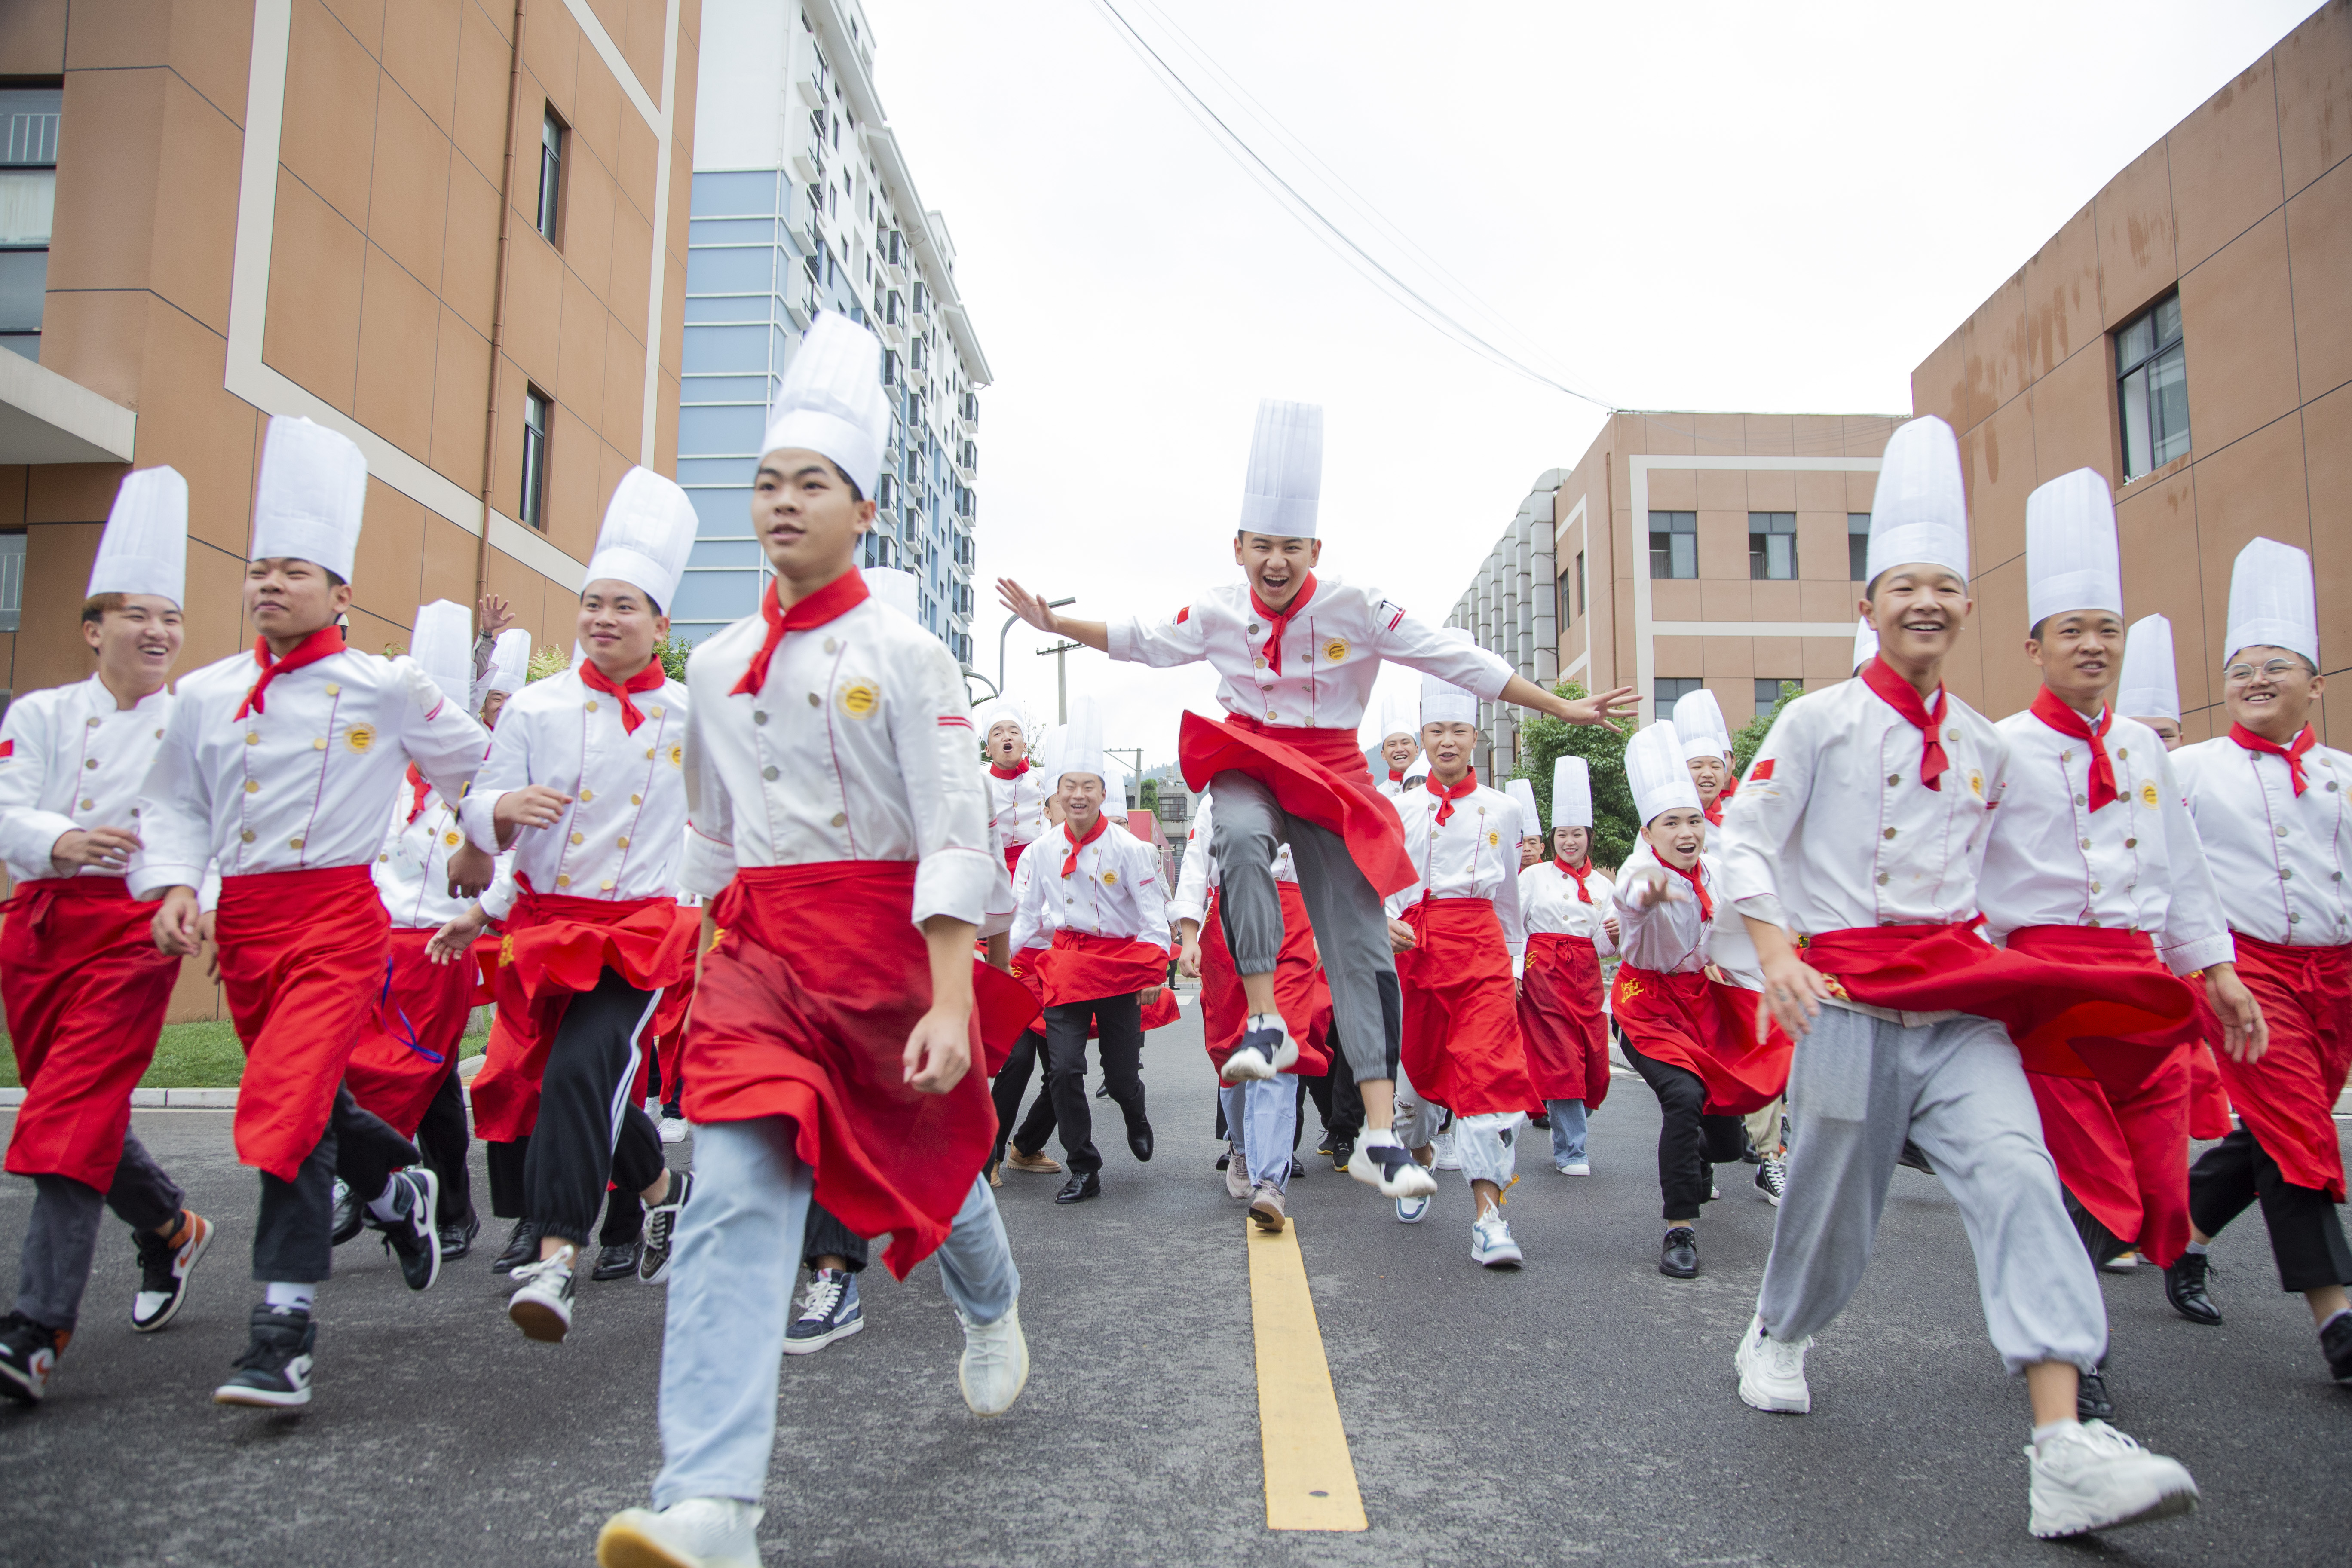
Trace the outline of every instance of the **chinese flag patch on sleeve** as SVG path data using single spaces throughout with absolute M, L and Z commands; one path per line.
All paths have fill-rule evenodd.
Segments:
M 1755 763 L 1748 776 L 1748 783 L 1759 783 L 1770 780 L 1773 775 L 1775 759 L 1766 758 Z
M 1175 617 L 1176 624 L 1181 625 L 1188 619 L 1190 612 L 1189 605 L 1180 609 Z
M 0 741 L 0 761 L 13 757 L 14 748 L 14 739 Z

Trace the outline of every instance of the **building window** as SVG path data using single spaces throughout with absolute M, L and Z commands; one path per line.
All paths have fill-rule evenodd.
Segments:
M 62 90 L 56 88 L 0 88 L 0 346 L 38 361 L 56 184 L 56 163 Z M 18 535 L 16 562 L 20 567 L 22 542 Z M 7 612 L 13 626 L 15 610 Z
M 1692 511 L 1652 511 L 1650 517 L 1651 578 L 1654 579 L 1689 579 L 1697 577 L 1696 513 Z
M 2189 439 L 2181 310 L 2177 292 L 2121 328 L 2116 334 L 2118 395 L 2123 424 L 2124 475 L 2126 483 L 2189 451 Z
M 1575 558 L 1574 602 L 1576 614 L 1580 617 L 1586 614 L 1586 553 L 1579 551 Z
M 1867 562 L 1872 514 L 1868 512 L 1848 513 L 1849 563 L 1851 581 L 1860 583 L 1867 582 Z
M 20 531 L 0 535 L 0 632 L 14 632 L 19 629 L 27 535 Z
M 1704 689 L 1705 681 L 1700 678 L 1660 678 L 1654 679 L 1654 699 L 1657 715 L 1662 718 L 1668 715 L 1674 704 L 1683 697 Z
M 536 226 L 539 232 L 551 246 L 559 243 L 560 195 L 565 127 L 551 106 L 543 115 Z
M 547 440 L 551 409 L 550 400 L 535 387 L 526 390 L 520 515 L 523 523 L 544 530 L 544 500 L 547 461 Z
M 1793 512 L 1751 512 L 1748 515 L 1751 580 L 1793 580 L 1798 576 L 1795 517 Z
M 1783 688 L 1792 689 L 1789 695 L 1801 694 L 1803 684 L 1799 678 L 1768 679 L 1759 678 L 1754 680 L 1754 707 L 1757 714 L 1765 715 L 1772 712 L 1783 699 Z

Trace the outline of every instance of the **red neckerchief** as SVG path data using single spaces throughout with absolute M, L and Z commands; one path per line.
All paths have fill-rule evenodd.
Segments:
M 1392 784 L 1402 785 L 1405 776 L 1402 770 L 1391 768 L 1388 770 L 1388 780 Z
M 1075 874 L 1079 852 L 1087 846 L 1101 837 L 1110 819 L 1105 815 L 1098 815 L 1096 823 L 1082 838 L 1071 838 L 1066 822 L 1060 827 L 1070 848 L 1061 867 L 1060 876 L 1066 879 Z
M 1453 816 L 1453 802 L 1465 797 L 1478 786 L 1476 777 L 1475 771 L 1465 774 L 1459 785 L 1449 787 L 1442 784 L 1433 772 L 1425 779 L 1425 788 L 1442 802 L 1434 815 L 1434 821 L 1441 826 L 1447 823 Z
M 344 651 L 345 646 L 341 628 L 331 624 L 310 634 L 283 658 L 272 660 L 266 637 L 257 637 L 253 655 L 261 672 L 233 717 L 242 721 L 248 713 L 265 713 L 265 693 L 274 678 Z
M 1715 802 L 1702 808 L 1705 819 L 1710 826 L 1721 826 L 1723 816 L 1723 801 L 1727 795 L 1719 795 Z
M 2095 728 L 2045 686 L 2038 690 L 2030 707 L 2033 715 L 2054 731 L 2088 742 L 2091 762 L 2087 805 L 2093 813 L 2119 798 L 2112 763 L 2104 742 L 2115 715 L 2103 706 L 2098 724 Z
M 1271 634 L 1262 650 L 1275 674 L 1282 674 L 1282 639 L 1290 621 L 1311 599 L 1318 586 L 1314 575 L 1310 571 L 1305 576 L 1299 591 L 1290 601 L 1287 609 L 1278 613 L 1268 608 L 1251 587 L 1249 596 L 1253 611 L 1267 619 Z
M 1019 763 L 1009 769 L 992 762 L 989 765 L 992 775 L 1000 780 L 1008 781 L 1018 778 L 1030 770 L 1031 763 L 1025 756 Z
M 1932 710 L 1924 703 L 1914 688 L 1878 656 L 1864 666 L 1862 678 L 1867 686 L 1920 731 L 1923 742 L 1921 784 L 1932 790 L 1940 790 L 1940 778 L 1949 766 L 1938 735 L 1947 708 L 1946 693 L 1939 683 Z
M 761 601 L 761 613 L 767 627 L 763 643 L 730 694 L 757 695 L 763 688 L 772 658 L 786 632 L 809 629 L 836 618 L 870 596 L 860 572 L 854 566 L 846 573 L 799 601 L 788 611 L 782 610 L 775 579 L 771 578 Z
M 1696 899 L 1703 921 L 1712 920 L 1714 913 L 1712 900 L 1702 879 L 1703 863 L 1688 869 L 1675 866 L 1660 858 L 1657 862 L 1668 870 L 1681 877 L 1689 885 Z
M 406 769 L 406 779 L 412 790 L 412 805 L 405 822 L 412 826 L 425 809 L 428 786 L 415 764 L 412 762 Z
M 1589 857 L 1580 868 L 1569 866 L 1564 862 L 1555 859 L 1554 863 L 1562 874 L 1573 878 L 1577 885 L 1579 900 L 1590 906 L 1593 901 L 1589 891 L 1587 881 L 1592 868 Z
M 593 660 L 583 660 L 579 669 L 583 681 L 590 689 L 614 696 L 618 700 L 625 733 L 633 733 L 645 721 L 645 715 L 631 700 L 632 694 L 658 689 L 667 680 L 667 670 L 656 656 L 624 683 L 615 685 Z
M 2286 760 L 2290 770 L 2294 796 L 2300 797 L 2306 788 L 2307 781 L 2302 759 L 2316 744 L 2315 734 L 2308 723 L 2287 746 L 2282 747 L 2233 722 L 2229 732 L 2230 738 L 2242 748 L 2253 752 L 2281 756 Z

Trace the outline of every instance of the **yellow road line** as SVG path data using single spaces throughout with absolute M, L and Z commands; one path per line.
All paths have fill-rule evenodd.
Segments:
M 1362 1532 L 1368 1525 L 1293 1222 L 1271 1235 L 1244 1221 L 1249 1263 L 1268 1529 Z

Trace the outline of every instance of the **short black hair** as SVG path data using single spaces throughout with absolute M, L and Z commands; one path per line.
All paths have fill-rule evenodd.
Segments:
M 128 604 L 128 595 L 119 592 L 110 592 L 89 596 L 84 601 L 80 614 L 81 622 L 88 624 L 100 622 L 105 614 L 125 608 Z

